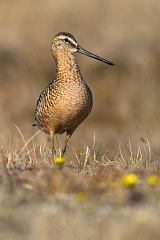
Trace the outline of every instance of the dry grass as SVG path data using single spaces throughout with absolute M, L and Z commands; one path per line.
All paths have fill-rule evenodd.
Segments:
M 143 139 L 140 145 L 134 146 L 129 140 L 124 147 L 119 146 L 119 149 L 112 156 L 108 153 L 103 153 L 97 149 L 96 142 L 94 138 L 92 147 L 87 147 L 85 151 L 79 153 L 75 152 L 71 146 L 67 147 L 72 150 L 72 154 L 66 156 L 66 162 L 61 170 L 54 163 L 49 148 L 49 144 L 45 142 L 38 145 L 35 135 L 28 140 L 24 140 L 24 137 L 18 128 L 22 139 L 17 138 L 19 143 L 14 152 L 12 150 L 12 142 L 8 145 L 1 145 L 0 190 L 0 208 L 1 212 L 0 217 L 1 237 L 8 239 L 28 239 L 74 239 L 76 233 L 78 239 L 106 239 L 106 234 L 111 239 L 132 239 L 136 238 L 141 239 L 142 235 L 147 239 L 159 239 L 159 222 L 160 212 L 156 209 L 159 209 L 160 188 L 159 181 L 152 184 L 148 182 L 149 175 L 160 177 L 158 157 L 152 157 L 153 154 L 148 141 Z M 139 179 L 131 186 L 122 182 L 123 176 L 133 172 Z
M 159 167 L 160 157 L 159 143 L 160 139 L 159 81 L 160 75 L 159 61 L 160 57 L 159 44 L 160 40 L 159 1 L 155 0 L 149 1 L 142 0 L 120 1 L 106 0 L 56 1 L 48 0 L 44 1 L 0 0 L 0 85 L 0 111 L 1 115 L 0 122 L 0 239 L 76 239 L 89 239 L 96 240 L 111 239 L 160 239 L 159 229 L 160 210 L 159 212 L 160 183 L 155 180 L 160 177 Z M 52 35 L 60 31 L 66 31 L 74 34 L 81 46 L 98 54 L 114 62 L 116 66 L 112 68 L 79 55 L 82 73 L 88 81 L 94 96 L 94 108 L 90 117 L 77 130 L 70 141 L 63 169 L 59 169 L 54 163 L 50 151 L 50 144 L 44 135 L 31 127 L 33 122 L 35 104 L 40 92 L 44 89 L 53 78 L 55 69 L 51 59 L 50 46 Z M 138 179 L 131 187 L 122 181 L 123 177 L 129 175 L 131 181 L 135 181 L 131 173 L 135 174 Z M 57 152 L 63 141 L 63 136 L 57 144 Z

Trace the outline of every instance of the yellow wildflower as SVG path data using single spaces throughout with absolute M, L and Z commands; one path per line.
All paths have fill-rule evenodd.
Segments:
M 148 184 L 154 186 L 158 184 L 158 176 L 156 175 L 150 175 L 147 180 Z
M 82 202 L 86 200 L 88 196 L 87 193 L 83 192 L 77 192 L 76 195 L 77 201 L 78 199 L 81 203 Z
M 134 218 L 135 216 L 135 220 L 139 223 L 142 223 L 146 221 L 147 220 L 149 216 L 147 215 L 149 215 L 147 211 L 143 209 L 141 209 L 136 212 Z
M 62 166 L 64 163 L 64 157 L 56 157 L 54 160 L 55 164 L 59 166 Z
M 127 174 L 129 175 L 124 175 L 122 178 L 122 184 L 127 187 L 131 187 L 137 184 L 138 178 L 138 176 L 134 174 Z
M 117 182 L 116 181 L 112 181 L 114 182 L 111 182 L 111 187 L 113 188 L 117 188 L 118 186 Z

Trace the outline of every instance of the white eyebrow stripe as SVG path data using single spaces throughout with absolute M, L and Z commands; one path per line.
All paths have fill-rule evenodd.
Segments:
M 77 44 L 72 38 L 68 37 L 68 40 L 73 44 L 77 46 Z
M 59 38 L 64 40 L 65 38 L 69 38 L 68 39 L 72 44 L 77 46 L 77 44 L 73 39 L 68 36 L 59 36 Z

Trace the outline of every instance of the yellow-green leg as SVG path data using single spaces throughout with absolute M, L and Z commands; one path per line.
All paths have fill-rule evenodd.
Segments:
M 66 152 L 68 141 L 70 137 L 70 134 L 67 134 L 66 137 L 63 149 L 62 150 L 62 157 L 64 157 L 64 155 Z
M 56 151 L 54 143 L 54 133 L 51 133 L 52 147 L 52 155 L 55 156 L 56 155 Z

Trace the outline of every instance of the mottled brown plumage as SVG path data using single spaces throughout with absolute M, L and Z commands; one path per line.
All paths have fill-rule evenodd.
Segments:
M 92 95 L 91 91 L 86 82 L 81 75 L 79 67 L 73 54 L 77 52 L 84 54 L 97 59 L 111 65 L 113 65 L 112 63 L 93 54 L 85 50 L 80 47 L 75 39 L 71 34 L 67 33 L 59 33 L 54 36 L 52 43 L 52 54 L 54 58 L 56 65 L 56 78 L 49 85 L 41 94 L 37 102 L 35 113 L 35 125 L 39 128 L 46 133 L 51 135 L 52 139 L 54 138 L 54 134 L 62 134 L 65 132 L 67 133 L 67 137 L 64 148 L 62 154 L 63 156 L 66 150 L 67 141 L 74 131 L 84 119 L 88 116 L 92 109 L 93 102 Z

